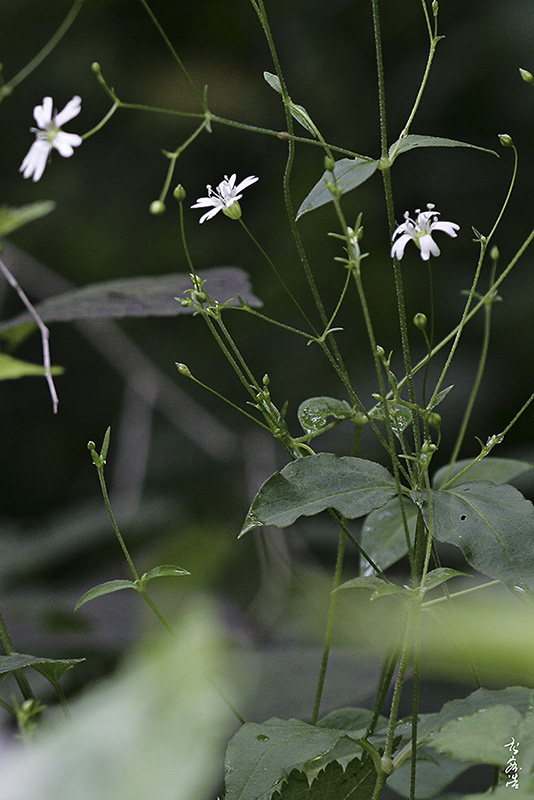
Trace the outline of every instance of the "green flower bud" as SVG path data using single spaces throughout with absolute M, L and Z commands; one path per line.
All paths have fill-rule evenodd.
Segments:
M 268 374 L 267 373 L 263 376 L 262 381 L 263 384 L 266 388 L 270 383 L 270 379 Z
M 419 312 L 414 316 L 413 323 L 418 329 L 422 331 L 426 330 L 427 324 L 427 316 L 423 313 Z
M 434 453 L 437 449 L 437 447 L 434 443 L 426 441 L 422 444 L 421 448 L 421 452 L 426 455 Z
M 381 358 L 385 357 L 385 351 L 383 347 L 379 345 L 377 345 L 376 349 L 377 355 Z
M 190 370 L 186 364 L 180 362 L 176 362 L 176 366 L 181 375 L 185 376 L 186 377 L 192 377 L 192 374 Z
M 324 160 L 324 167 L 326 171 L 333 172 L 335 164 L 335 162 L 333 158 L 329 156 L 326 156 Z
M 191 299 L 198 303 L 203 303 L 207 300 L 207 296 L 205 292 L 197 291 L 195 291 L 195 290 L 191 292 Z
M 159 215 L 165 212 L 165 204 L 160 200 L 154 200 L 150 205 L 149 210 L 151 214 L 155 215 Z
M 534 76 L 530 71 L 520 68 L 519 69 L 519 70 L 521 77 L 525 82 L 530 84 L 534 84 Z
M 433 427 L 438 428 L 440 427 L 441 423 L 441 415 L 435 412 L 433 412 L 429 414 L 428 419 L 429 424 Z
M 99 63 L 99 62 L 94 61 L 91 65 L 91 70 L 95 73 L 97 74 L 101 72 L 101 67 Z
M 513 141 L 510 135 L 506 134 L 499 134 L 498 137 L 500 142 L 503 147 L 512 147 L 513 145 Z
M 186 196 L 186 192 L 184 188 L 181 184 L 178 184 L 174 190 L 173 195 L 175 199 L 179 202 L 183 202 L 185 200 Z
M 222 210 L 225 215 L 234 220 L 240 219 L 242 215 L 241 209 L 238 200 L 233 203 L 228 207 L 223 208 Z
M 500 257 L 500 252 L 497 246 L 493 246 L 490 251 L 490 257 L 494 262 L 498 261 Z

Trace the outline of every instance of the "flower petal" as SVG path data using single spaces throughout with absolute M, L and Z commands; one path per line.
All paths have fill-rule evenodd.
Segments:
M 446 233 L 452 237 L 456 237 L 457 235 L 456 231 L 460 229 L 459 225 L 455 223 L 443 221 L 438 221 L 432 224 L 432 230 L 438 230 L 442 231 Z
M 49 154 L 51 149 L 50 144 L 46 141 L 38 138 L 31 146 L 20 167 L 19 171 L 23 172 L 23 177 L 26 178 L 32 177 L 32 181 L 36 182 L 41 178 L 46 166 Z
M 198 208 L 211 206 L 222 207 L 222 202 L 219 198 L 213 197 L 203 197 L 197 199 L 196 203 L 191 206 L 191 208 Z
M 82 143 L 82 139 L 79 135 L 62 131 L 58 131 L 55 136 L 52 143 L 52 147 L 56 149 L 62 157 L 71 157 L 74 151 L 73 148 L 78 146 Z
M 81 109 L 81 96 L 76 95 L 68 102 L 62 111 L 57 114 L 54 121 L 57 127 L 61 128 L 64 124 L 72 119 L 80 113 Z
M 403 233 L 393 244 L 391 251 L 391 257 L 396 258 L 400 261 L 403 257 L 405 248 L 407 244 L 412 238 L 411 234 Z
M 249 186 L 259 180 L 259 178 L 255 176 L 249 176 L 242 181 L 236 186 L 234 190 L 236 194 L 242 191 Z
M 437 244 L 435 243 L 430 234 L 421 236 L 418 241 L 420 247 L 421 257 L 424 261 L 429 260 L 431 254 L 435 256 L 440 256 L 440 250 Z
M 52 122 L 53 104 L 53 98 L 46 96 L 48 97 L 43 98 L 43 103 L 33 108 L 33 116 L 39 128 L 44 130 Z
M 218 206 L 218 207 L 212 209 L 206 213 L 200 218 L 199 223 L 203 223 L 205 221 L 210 219 L 216 215 L 222 208 L 222 206 Z

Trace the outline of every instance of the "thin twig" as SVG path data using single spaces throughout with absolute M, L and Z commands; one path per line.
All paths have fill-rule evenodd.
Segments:
M 49 330 L 26 295 L 21 286 L 2 260 L 0 258 L 0 270 L 8 282 L 17 293 L 40 330 L 43 355 L 43 366 L 45 371 L 45 375 L 52 401 L 53 407 L 53 413 L 57 413 L 58 403 L 58 397 L 52 375 L 49 344 Z

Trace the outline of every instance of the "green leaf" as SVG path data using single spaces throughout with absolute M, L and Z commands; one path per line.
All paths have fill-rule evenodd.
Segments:
M 11 653 L 13 654 L 0 656 L 0 674 L 8 673 L 14 670 L 24 668 L 29 666 L 34 667 L 37 665 L 48 664 L 63 665 L 62 672 L 85 659 L 60 659 L 42 658 L 30 655 L 17 653 Z
M 318 726 L 352 732 L 355 738 L 361 738 L 368 728 L 374 717 L 374 712 L 368 708 L 350 707 L 344 707 L 330 712 L 318 721 Z M 387 724 L 387 719 L 384 717 L 380 717 L 377 725 Z
M 11 380 L 29 376 L 43 376 L 45 373 L 45 368 L 41 365 L 29 363 L 15 358 L 6 353 L 0 353 L 0 380 Z M 62 374 L 64 369 L 60 367 L 52 367 L 50 371 L 53 375 Z
M 367 517 L 362 527 L 361 544 L 363 549 L 380 569 L 384 571 L 405 556 L 408 551 L 399 499 L 395 498 L 381 508 L 371 512 Z M 410 501 L 403 498 L 403 502 L 411 540 L 413 542 L 416 520 L 418 512 L 417 507 Z M 370 566 L 367 571 L 373 571 Z
M 450 568 L 437 568 L 427 573 L 424 584 L 425 591 L 429 591 L 433 589 L 452 578 L 457 576 L 470 577 L 466 573 Z
M 77 664 L 86 660 L 84 658 L 66 660 L 58 659 L 40 659 L 38 663 L 32 664 L 30 666 L 45 677 L 52 685 L 56 685 L 59 681 L 63 674 Z
M 363 762 L 355 757 L 344 769 L 340 763 L 336 761 L 331 762 L 317 774 L 313 781 L 309 784 L 306 774 L 294 769 L 282 786 L 273 796 L 273 800 L 350 800 L 368 800 L 372 797 L 376 780 L 376 773 L 371 763 L 367 759 Z
M 74 609 L 76 611 L 88 602 L 98 597 L 124 589 L 133 589 L 138 592 L 135 582 L 128 580 L 111 580 L 94 587 L 84 594 L 77 602 Z
M 22 226 L 34 220 L 49 214 L 55 209 L 56 205 L 53 201 L 41 201 L 19 207 L 12 207 L 4 206 L 0 207 L 0 237 L 3 237 Z
M 434 798 L 454 780 L 469 768 L 470 764 L 443 755 L 423 745 L 417 750 L 416 794 L 417 800 L 427 800 L 427 798 Z M 411 761 L 407 758 L 388 780 L 387 786 L 397 792 L 403 797 L 410 798 Z M 456 800 L 460 799 L 455 795 Z
M 335 423 L 354 417 L 355 412 L 348 402 L 334 398 L 325 396 L 310 398 L 302 402 L 299 407 L 297 414 L 300 425 L 306 433 L 310 433 L 317 434 L 328 425 L 328 419 L 333 418 Z
M 493 150 L 485 148 L 468 143 L 441 137 L 437 137 L 425 135 L 409 134 L 402 139 L 392 144 L 389 150 L 390 158 L 394 153 L 399 154 L 416 148 L 425 147 L 465 147 L 489 153 L 498 156 L 498 154 Z
M 486 457 L 472 466 L 469 470 L 454 482 L 455 485 L 473 481 L 490 481 L 496 484 L 508 483 L 518 477 L 534 468 L 533 464 L 519 460 L 490 457 Z M 447 465 L 439 469 L 433 477 L 433 487 L 439 490 L 446 480 L 452 479 L 470 464 L 472 460 L 465 459 L 455 462 L 448 479 L 447 476 L 449 469 Z
M 141 576 L 141 581 L 145 583 L 155 578 L 171 576 L 176 576 L 191 575 L 189 571 L 174 565 L 161 565 L 153 568 Z
M 359 186 L 372 176 L 380 163 L 376 160 L 360 158 L 343 158 L 336 162 L 334 168 L 334 175 L 339 189 L 343 195 Z M 332 201 L 332 194 L 328 186 L 333 180 L 331 173 L 326 171 L 302 203 L 297 214 L 297 220 L 304 214 Z
M 292 524 L 298 517 L 315 515 L 328 508 L 334 508 L 345 517 L 353 519 L 385 504 L 396 492 L 395 481 L 387 470 L 377 463 L 358 458 L 322 453 L 317 455 L 307 456 L 289 464 L 266 481 L 254 499 L 242 529 L 240 537 L 253 528 L 266 525 L 285 527 Z
M 362 576 L 351 579 L 343 583 L 338 587 L 337 591 L 356 588 L 367 589 L 371 590 L 375 592 L 383 588 L 394 584 L 389 584 L 379 577 L 374 575 L 370 576 Z
M 433 507 L 433 525 L 435 538 L 457 546 L 461 549 L 468 563 L 480 572 L 494 579 L 521 583 L 534 590 L 534 505 L 516 489 L 508 484 L 498 485 L 485 481 L 464 483 L 450 489 L 431 492 Z
M 516 727 L 522 719 L 520 712 L 510 705 L 501 705 L 497 704 L 486 708 L 480 708 L 474 714 L 452 720 L 446 724 L 432 735 L 429 746 L 450 757 L 477 763 L 505 766 L 511 752 L 504 745 L 516 731 Z
M 256 800 L 270 794 L 294 767 L 300 767 L 306 762 L 323 755 L 332 749 L 344 734 L 338 730 L 332 730 L 310 725 L 297 719 L 283 720 L 276 717 L 260 724 L 251 722 L 243 725 L 230 741 L 226 753 L 225 763 L 226 779 L 226 800 Z
M 290 100 L 289 107 L 290 112 L 294 119 L 298 122 L 315 137 L 317 137 L 317 131 L 310 116 L 304 107 L 296 104 L 291 101 Z M 280 81 L 277 75 L 266 71 L 262 74 L 266 81 L 278 94 L 282 95 L 282 91 Z
M 227 656 L 223 631 L 212 607 L 198 596 L 192 608 L 182 608 L 177 618 L 176 636 L 150 637 L 150 642 L 128 654 L 105 681 L 96 681 L 71 700 L 71 719 L 65 719 L 62 712 L 51 709 L 39 733 L 28 747 L 13 747 L 0 769 L 0 798 L 14 800 L 187 800 L 216 797 L 220 780 L 222 754 L 235 720 L 217 692 L 215 686 L 236 705 L 240 703 L 230 682 L 232 675 L 243 684 Z
M 42 658 L 25 654 L 13 653 L 9 655 L 0 656 L 0 680 L 15 670 L 28 667 L 32 667 L 46 677 L 52 684 L 56 684 L 64 673 L 73 666 L 85 660 L 84 658 L 74 659 L 62 659 Z
M 444 389 L 439 392 L 438 393 L 435 398 L 434 401 L 430 407 L 430 409 L 433 409 L 443 401 L 448 394 L 454 387 L 454 385 L 450 385 Z
M 192 287 L 189 274 L 175 273 L 166 275 L 118 279 L 89 285 L 45 300 L 35 307 L 44 322 L 64 322 L 82 319 L 161 316 L 173 316 L 186 313 L 192 313 L 193 309 L 183 306 L 176 298 Z M 213 300 L 222 304 L 232 300 L 231 305 L 240 306 L 239 296 L 252 307 L 262 306 L 261 302 L 252 292 L 248 277 L 244 271 L 236 267 L 215 267 L 203 271 L 200 276 L 206 280 L 205 288 Z M 26 311 L 13 319 L 0 323 L 0 330 L 6 330 L 30 321 L 30 315 Z
M 534 689 L 519 686 L 513 686 L 505 689 L 493 690 L 484 688 L 478 689 L 465 698 L 453 700 L 445 703 L 441 710 L 435 714 L 428 715 L 418 727 L 418 743 L 426 743 L 431 747 L 437 733 L 452 721 L 468 718 L 494 706 L 503 707 L 509 706 L 516 710 L 522 718 L 531 713 L 534 706 Z M 500 733 L 501 745 L 504 749 L 505 741 L 511 741 L 507 737 L 511 731 L 506 728 L 501 728 Z M 485 716 L 482 712 L 481 717 Z
M 411 410 L 404 405 L 393 402 L 388 402 L 389 418 L 393 432 L 400 439 L 403 431 L 411 424 L 412 418 Z M 372 410 L 371 417 L 375 420 L 381 422 L 386 422 L 385 410 L 381 402 Z

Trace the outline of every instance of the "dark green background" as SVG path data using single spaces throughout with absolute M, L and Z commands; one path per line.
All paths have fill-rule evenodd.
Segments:
M 0 424 L 0 513 L 6 541 L 1 594 L 20 649 L 85 655 L 88 644 L 94 648 L 91 670 L 115 657 L 138 624 L 138 598 L 115 595 L 73 618 L 72 607 L 79 594 L 100 580 L 127 576 L 117 546 L 102 514 L 96 475 L 85 446 L 88 438 L 100 442 L 108 424 L 113 428 L 108 471 L 118 514 L 141 569 L 172 561 L 194 573 L 162 598 L 176 614 L 182 597 L 205 587 L 223 596 L 235 635 L 267 642 L 276 636 L 286 596 L 273 577 L 290 553 L 295 569 L 317 570 L 331 559 L 336 535 L 312 522 L 265 573 L 255 533 L 237 543 L 235 538 L 254 492 L 271 472 L 285 463 L 285 455 L 238 413 L 177 374 L 173 362 L 184 361 L 200 379 L 241 405 L 248 399 L 199 318 L 184 317 L 162 320 L 130 320 L 118 324 L 168 380 L 190 394 L 225 430 L 226 440 L 199 445 L 200 421 L 193 410 L 182 427 L 136 401 L 115 367 L 125 356 L 112 349 L 107 363 L 73 324 L 54 324 L 51 334 L 53 361 L 66 367 L 58 381 L 59 413 L 53 418 L 44 380 L 32 379 L 2 384 Z M 50 93 L 59 109 L 76 93 L 83 97 L 82 114 L 66 127 L 81 134 L 96 125 L 110 105 L 90 69 L 96 60 L 122 100 L 196 111 L 194 97 L 139 1 L 88 0 L 69 33 L 44 63 L 1 104 L 1 203 L 20 205 L 44 198 L 57 200 L 57 211 L 11 236 L 9 240 L 75 286 L 121 277 L 155 275 L 187 269 L 180 242 L 177 206 L 170 196 L 164 216 L 150 216 L 149 205 L 159 194 L 168 165 L 160 150 L 173 150 L 194 130 L 194 120 L 122 110 L 67 161 L 55 154 L 40 183 L 25 182 L 16 170 L 31 143 L 32 108 Z M 442 257 L 433 262 L 438 336 L 457 322 L 478 256 L 470 226 L 489 233 L 506 193 L 512 169 L 512 152 L 499 147 L 497 134 L 509 132 L 519 149 L 519 177 L 507 215 L 495 238 L 505 266 L 533 226 L 534 90 L 520 79 L 518 67 L 534 69 L 534 7 L 531 0 L 441 0 L 440 31 L 444 35 L 413 132 L 458 139 L 498 150 L 500 158 L 472 150 L 438 149 L 407 153 L 396 162 L 393 174 L 397 216 L 430 202 L 462 228 L 457 241 L 441 235 Z M 247 270 L 268 315 L 295 324 L 293 309 L 264 261 L 237 224 L 220 215 L 201 227 L 189 205 L 226 174 L 260 176 L 241 201 L 246 221 L 302 303 L 311 308 L 310 297 L 285 218 L 281 184 L 287 146 L 280 140 L 216 125 L 181 156 L 174 178 L 187 188 L 186 229 L 195 266 L 237 265 Z M 374 156 L 379 156 L 375 66 L 370 3 L 362 0 L 268 0 L 266 4 L 291 97 L 306 107 L 328 141 Z M 153 9 L 198 86 L 209 85 L 210 108 L 222 116 L 277 130 L 286 127 L 279 99 L 261 76 L 274 68 L 254 10 L 247 1 L 153 2 Z M 462 455 L 479 452 L 475 440 L 500 431 L 532 391 L 532 253 L 528 252 L 501 291 L 503 302 L 496 305 L 490 362 Z M 318 348 L 233 311 L 226 318 L 256 375 L 270 374 L 273 399 L 281 406 L 287 399 L 289 427 L 296 433 L 298 403 L 319 393 L 345 397 Z M 427 58 L 428 38 L 419 0 L 384 0 L 381 4 L 390 138 L 393 142 L 406 120 Z M 364 278 L 379 341 L 401 364 L 384 203 L 379 174 L 343 200 L 349 221 L 364 211 Z M 70 6 L 65 2 L 39 2 L 19 0 L 0 9 L 3 75 L 7 81 L 42 47 Z M 337 230 L 334 211 L 325 207 L 298 222 L 327 308 L 333 308 L 343 281 L 339 244 L 325 233 Z M 448 381 L 456 386 L 442 406 L 444 445 L 435 458 L 438 466 L 446 460 L 476 366 L 482 324 L 473 322 Z M 338 318 L 345 331 L 337 336 L 359 394 L 367 402 L 375 389 L 366 339 L 354 294 Z M 428 310 L 427 269 L 410 245 L 403 263 L 408 315 Z M 321 149 L 303 146 L 297 150 L 292 195 L 296 208 L 323 172 Z M 501 448 L 502 455 L 532 459 L 532 412 L 528 412 Z M 339 453 L 350 451 L 350 427 L 341 426 L 322 446 Z M 39 361 L 40 343 L 36 334 L 17 351 L 20 357 Z M 31 298 L 49 293 L 40 272 L 33 272 Z M 6 289 L 2 316 L 18 313 L 18 300 Z M 361 455 L 381 459 L 381 450 L 365 435 Z M 424 354 L 414 329 L 414 354 Z M 146 466 L 146 480 L 134 478 Z M 289 632 L 303 633 L 296 621 Z

